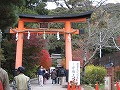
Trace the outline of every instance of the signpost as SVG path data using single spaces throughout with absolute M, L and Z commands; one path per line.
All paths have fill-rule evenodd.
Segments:
M 80 85 L 80 61 L 69 61 L 69 82 L 72 82 L 76 84 L 76 85 Z

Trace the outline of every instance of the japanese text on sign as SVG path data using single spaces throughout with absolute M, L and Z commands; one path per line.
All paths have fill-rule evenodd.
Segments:
M 80 85 L 80 61 L 69 61 L 69 82 L 72 81 L 73 81 L 78 85 Z

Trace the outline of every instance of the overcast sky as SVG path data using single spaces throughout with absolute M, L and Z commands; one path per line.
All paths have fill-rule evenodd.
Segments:
M 48 8 L 48 9 L 55 9 L 56 8 L 56 6 L 54 2 L 50 2 L 48 3 L 46 8 Z M 107 0 L 107 2 L 106 3 L 120 3 L 120 0 Z M 96 0 L 96 1 L 101 1 L 101 0 Z M 61 0 L 62 1 L 62 0 Z M 93 0 L 92 1 L 93 1 Z M 62 3 L 62 2 L 61 2 Z
M 120 0 L 109 0 L 106 2 L 111 3 L 120 3 Z

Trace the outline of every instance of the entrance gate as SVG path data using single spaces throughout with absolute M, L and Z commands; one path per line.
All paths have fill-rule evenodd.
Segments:
M 65 50 L 66 64 L 66 68 L 68 71 L 69 67 L 68 65 L 70 60 L 71 62 L 72 60 L 72 52 L 71 35 L 74 34 L 78 34 L 79 32 L 80 31 L 76 29 L 72 29 L 71 27 L 71 23 L 74 22 L 86 22 L 87 18 L 91 18 L 90 17 L 92 13 L 90 10 L 89 12 L 87 12 L 75 15 L 71 15 L 55 16 L 48 16 L 44 15 L 46 16 L 42 15 L 43 16 L 39 15 L 19 15 L 18 26 L 19 27 L 15 29 L 11 29 L 10 32 L 11 33 L 16 33 L 18 36 L 17 40 L 16 55 L 15 69 L 16 69 L 20 66 L 22 66 L 22 59 L 23 43 L 23 34 L 27 32 L 31 32 L 44 34 L 44 31 L 49 34 L 56 34 L 57 32 L 61 32 L 59 33 L 64 34 L 65 38 Z M 58 23 L 60 22 L 64 23 L 65 27 L 62 29 L 46 29 L 42 28 L 30 29 L 32 28 L 26 29 L 28 28 L 24 27 L 24 24 L 27 22 L 37 23 L 44 22 L 49 22 L 47 23 L 52 22 Z

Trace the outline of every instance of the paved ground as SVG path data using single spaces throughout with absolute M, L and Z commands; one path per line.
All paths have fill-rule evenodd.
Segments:
M 52 83 L 51 79 L 47 80 L 46 83 L 47 84 L 42 85 L 44 86 L 42 88 L 39 84 L 38 86 L 38 82 L 37 79 L 33 79 L 35 80 L 31 80 L 31 82 L 32 90 L 67 90 L 66 86 L 67 84 L 66 82 L 66 85 L 52 84 L 51 81 Z M 10 89 L 12 90 L 12 88 Z
M 42 87 L 39 85 L 38 84 L 37 80 L 33 80 L 31 83 L 32 85 L 32 90 L 67 90 L 67 87 L 66 89 L 64 84 L 64 86 L 57 84 L 52 84 L 51 81 L 52 83 L 51 79 L 50 79 L 45 82 L 47 83 L 42 86 L 44 87 Z

